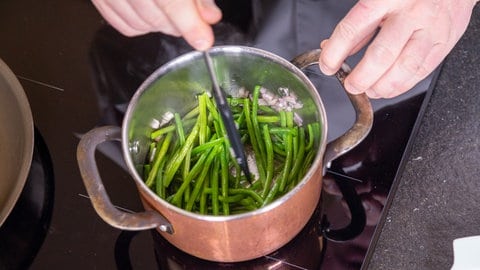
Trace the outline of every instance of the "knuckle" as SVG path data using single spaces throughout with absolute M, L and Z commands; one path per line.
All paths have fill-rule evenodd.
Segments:
M 396 80 L 392 80 L 392 81 L 385 82 L 381 82 L 377 84 L 375 88 L 377 92 L 377 93 L 381 93 L 381 97 L 384 98 L 392 98 L 397 96 L 405 92 L 409 89 L 409 82 L 405 81 Z
M 374 89 L 369 89 L 365 91 L 365 94 L 370 98 L 371 98 L 375 99 L 380 97 L 380 96 L 376 90 Z
M 170 26 L 170 23 L 166 17 L 162 16 L 156 16 L 158 17 L 150 21 L 150 25 L 153 27 L 157 28 L 168 27 Z
M 370 88 L 371 85 L 366 82 L 359 79 L 352 78 L 348 78 L 348 84 L 352 87 L 358 91 L 363 92 Z
M 179 3 L 182 1 L 170 0 L 158 0 L 160 1 L 156 1 L 158 7 L 168 14 L 175 12 L 177 9 L 178 11 Z
M 408 74 L 412 76 L 420 76 L 428 72 L 427 71 L 427 70 L 425 66 L 424 67 L 424 62 L 422 58 L 415 55 L 408 55 L 400 59 L 399 63 L 399 67 L 405 71 Z
M 369 55 L 370 59 L 376 63 L 379 63 L 385 65 L 389 65 L 395 61 L 396 57 L 396 56 L 390 48 L 382 43 L 378 42 L 376 42 L 371 44 L 369 48 Z
M 339 22 L 336 29 L 338 34 L 342 39 L 347 40 L 349 40 L 354 39 L 358 31 L 356 26 L 351 22 L 347 20 L 343 20 Z
M 169 6 L 170 5 L 175 1 L 173 0 L 155 0 L 156 5 L 162 9 L 164 9 L 164 8 Z

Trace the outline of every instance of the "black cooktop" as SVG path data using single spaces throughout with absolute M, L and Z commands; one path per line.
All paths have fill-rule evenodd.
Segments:
M 0 228 L 0 269 L 44 269 L 57 268 L 82 269 L 358 269 L 365 268 L 381 227 L 385 221 L 385 211 L 388 207 L 403 167 L 403 157 L 408 154 L 410 142 L 415 134 L 417 125 L 429 98 L 436 75 L 431 75 L 408 94 L 391 100 L 372 101 L 375 112 L 373 129 L 367 138 L 352 151 L 333 162 L 324 179 L 324 188 L 320 204 L 309 222 L 299 235 L 285 246 L 269 255 L 252 261 L 232 264 L 207 262 L 185 254 L 168 243 L 154 231 L 129 232 L 115 229 L 103 222 L 93 210 L 79 174 L 75 153 L 80 136 L 94 127 L 104 125 L 120 125 L 129 99 L 141 82 L 161 64 L 190 49 L 180 40 L 156 34 L 133 38 L 125 38 L 103 23 L 89 1 L 54 1 L 43 3 L 32 1 L 3 1 L 0 5 L 0 34 L 7 38 L 0 43 L 0 56 L 12 69 L 25 89 L 31 105 L 36 128 L 34 160 L 26 186 L 13 212 Z M 102 178 L 112 200 L 123 211 L 141 211 L 142 207 L 133 183 L 124 166 L 118 143 L 101 145 L 97 158 Z M 330 140 L 341 134 L 353 123 L 354 114 L 347 98 L 336 81 L 313 68 L 306 70 L 307 74 L 317 87 L 326 107 Z M 230 7 L 225 7 L 226 21 L 214 29 L 219 37 L 231 30 L 232 25 L 239 26 L 240 35 L 218 38 L 218 43 L 253 45 L 245 31 L 245 20 L 229 14 Z

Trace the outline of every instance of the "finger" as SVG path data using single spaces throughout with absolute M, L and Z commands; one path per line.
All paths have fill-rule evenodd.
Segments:
M 180 34 L 176 28 L 172 25 L 170 21 L 161 9 L 152 1 L 148 1 L 128 0 L 131 9 L 135 11 L 139 18 L 140 18 L 148 25 L 146 30 L 150 32 L 161 32 L 165 34 L 176 36 L 180 36 Z
M 349 56 L 355 54 L 362 49 L 365 45 L 369 43 L 372 38 L 375 34 L 375 32 L 373 32 L 369 34 L 353 48 L 349 54 Z M 327 42 L 328 44 L 329 39 L 326 39 L 322 41 L 320 45 L 320 48 L 324 49 L 324 48 Z
M 369 98 L 374 99 L 378 99 L 382 97 L 373 89 L 367 89 L 365 92 L 365 93 Z
M 349 54 L 349 56 L 355 54 L 367 45 L 371 40 L 376 33 L 376 31 L 374 31 L 366 36 L 363 40 L 354 47 Z
M 110 7 L 111 10 L 117 14 L 117 16 L 121 18 L 126 25 L 135 30 L 142 33 L 146 33 L 150 31 L 151 27 L 137 12 L 134 7 L 132 7 L 128 1 L 124 0 L 117 0 L 114 2 L 108 1 L 104 1 L 106 5 Z
M 202 19 L 194 2 L 189 0 L 168 0 L 162 1 L 156 0 L 159 7 L 163 10 L 170 21 L 190 45 L 197 50 L 205 50 L 209 48 L 213 45 L 213 40 L 214 40 L 212 27 Z
M 134 28 L 129 25 L 111 6 L 106 4 L 105 1 L 100 1 L 92 0 L 92 2 L 100 13 L 110 25 L 116 29 L 121 33 L 127 36 L 133 36 L 142 34 L 145 32 Z
M 443 54 L 445 47 L 439 43 L 435 44 L 429 33 L 424 29 L 415 31 L 396 61 L 386 74 L 385 74 L 376 82 L 372 88 L 379 96 L 386 98 L 394 97 L 403 93 L 411 88 L 422 79 L 426 77 L 434 68 L 440 62 L 436 61 L 425 61 L 429 54 L 435 55 L 435 59 Z
M 404 16 L 392 16 L 385 21 L 381 29 L 373 41 L 369 46 L 361 60 L 352 71 L 345 81 L 345 86 L 348 91 L 354 94 L 362 93 L 373 86 L 382 75 L 386 73 L 396 60 L 400 54 L 403 48 L 408 41 L 415 28 L 406 21 Z
M 368 36 L 375 31 L 380 24 L 386 12 L 384 4 L 378 4 L 376 0 L 360 0 L 337 25 L 325 46 L 320 57 L 320 67 L 323 72 L 328 75 L 335 73 L 352 50 Z
M 200 15 L 203 19 L 203 20 L 209 24 L 213 24 L 217 23 L 221 20 L 222 16 L 222 13 L 215 3 L 214 0 L 197 0 L 197 5 Z

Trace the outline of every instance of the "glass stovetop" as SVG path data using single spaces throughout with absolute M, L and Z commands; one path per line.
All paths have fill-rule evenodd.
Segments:
M 174 39 L 155 34 L 132 39 L 124 38 L 104 24 L 89 1 L 12 1 L 0 3 L 0 33 L 3 37 L 0 43 L 0 56 L 17 75 L 29 98 L 36 128 L 35 157 L 27 183 L 20 199 L 12 213 L 0 229 L 0 269 L 16 269 L 20 268 L 41 269 L 63 268 L 76 269 L 361 269 L 366 267 L 382 225 L 386 220 L 385 210 L 389 207 L 409 144 L 429 96 L 435 76 L 430 76 L 407 95 L 390 100 L 373 101 L 375 116 L 372 132 L 357 148 L 333 162 L 324 179 L 324 188 L 320 204 L 313 217 L 299 235 L 285 246 L 269 255 L 252 261 L 233 264 L 213 263 L 194 258 L 180 251 L 165 241 L 154 231 L 129 232 L 116 229 L 103 222 L 95 212 L 84 189 L 76 161 L 76 147 L 81 135 L 94 127 L 108 124 L 119 125 L 129 99 L 139 84 L 160 64 L 182 52 Z M 102 178 L 112 201 L 124 211 L 142 211 L 133 181 L 125 170 L 118 143 L 102 145 L 97 158 Z M 353 122 L 353 111 L 345 95 L 332 78 L 321 75 L 318 70 L 310 69 L 306 72 L 319 90 L 327 111 L 330 139 L 342 134 Z M 350 235 L 353 239 L 338 241 L 322 237 L 326 228 L 337 229 L 344 228 L 338 235 L 331 232 L 327 235 L 339 240 Z M 352 216 L 357 218 L 351 226 L 347 226 Z M 347 206 L 354 208 L 351 213 Z

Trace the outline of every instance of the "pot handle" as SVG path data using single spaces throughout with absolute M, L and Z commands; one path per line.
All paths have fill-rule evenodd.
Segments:
M 371 129 L 373 122 L 373 112 L 371 104 L 365 93 L 355 95 L 345 91 L 354 108 L 356 113 L 356 120 L 352 127 L 345 133 L 331 142 L 327 144 L 324 159 L 324 163 L 328 167 L 330 166 L 330 162 L 349 151 L 356 146 L 367 136 Z M 291 62 L 299 68 L 302 69 L 314 64 L 318 64 L 321 49 L 316 49 L 314 50 L 308 51 L 294 58 Z M 343 63 L 339 71 L 335 75 L 344 88 L 344 81 L 348 74 L 350 73 L 351 69 L 346 63 Z
M 136 213 L 129 213 L 119 210 L 112 204 L 101 180 L 95 158 L 95 151 L 97 146 L 103 142 L 115 140 L 121 141 L 121 128 L 113 126 L 105 126 L 94 129 L 83 135 L 77 148 L 77 158 L 80 171 L 86 190 L 97 213 L 104 221 L 114 227 L 124 230 L 141 230 L 158 228 L 162 231 L 172 234 L 173 228 L 166 218 L 165 218 L 158 213 L 153 211 L 148 211 Z

